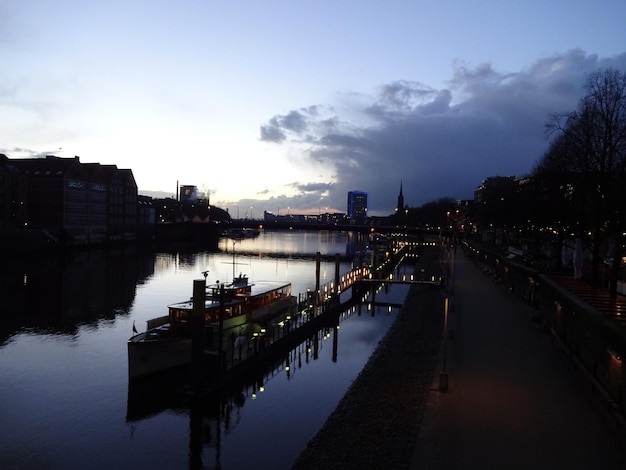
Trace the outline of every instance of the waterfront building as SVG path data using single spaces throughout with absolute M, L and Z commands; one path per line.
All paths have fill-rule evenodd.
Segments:
M 368 193 L 360 191 L 348 191 L 347 212 L 348 218 L 356 222 L 363 223 L 367 217 L 368 197 Z
M 132 171 L 128 169 L 118 169 L 115 165 L 85 164 L 80 162 L 79 157 L 65 158 L 49 156 L 42 158 L 10 159 L 9 161 L 26 177 L 28 210 L 25 225 L 30 229 L 39 230 L 56 243 L 60 240 L 63 244 L 78 245 L 134 239 L 136 231 L 138 202 L 137 187 Z
M 154 205 L 154 201 L 152 197 L 146 196 L 138 195 L 138 202 L 137 221 L 138 225 L 142 226 L 149 225 L 154 225 L 156 222 L 156 210 Z
M 27 177 L 10 161 L 6 155 L 0 153 L 0 228 L 5 229 L 20 229 L 25 227 L 28 208 L 27 201 Z

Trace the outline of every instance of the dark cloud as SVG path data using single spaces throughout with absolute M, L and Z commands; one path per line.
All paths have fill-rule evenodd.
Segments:
M 345 211 L 345 201 L 338 207 L 328 205 L 328 198 L 321 196 L 319 191 L 298 193 L 294 196 L 279 195 L 271 197 L 262 201 L 254 199 L 245 199 L 238 201 L 235 207 L 239 207 L 242 210 L 252 207 L 255 218 L 262 218 L 264 211 L 268 211 L 273 213 L 286 214 L 291 207 L 291 214 L 301 213 L 306 211 L 310 213 L 326 212 L 328 210 L 336 210 Z M 221 202 L 223 206 L 231 207 L 231 215 L 234 215 L 232 207 L 233 203 Z M 241 215 L 243 218 L 243 211 Z
M 299 183 L 293 183 L 292 186 L 302 193 L 323 193 L 328 191 L 332 189 L 333 185 L 332 183 L 307 183 L 303 184 Z
M 417 82 L 413 82 L 401 80 L 382 86 L 376 103 L 371 110 L 386 110 L 396 112 L 409 112 L 426 102 L 431 101 L 438 91 Z
M 268 124 L 261 126 L 261 140 L 269 142 L 274 142 L 279 143 L 283 141 L 287 138 L 286 134 L 280 129 L 281 125 L 278 118 L 273 117 Z
M 333 190 L 335 184 L 331 182 L 322 183 L 300 182 L 294 182 L 288 185 L 290 195 L 295 191 L 295 195 L 288 196 L 283 194 L 275 195 L 262 200 L 256 199 L 244 199 L 240 200 L 235 204 L 229 201 L 213 201 L 219 206 L 230 207 L 231 215 L 236 214 L 232 211 L 238 207 L 240 211 L 240 215 L 244 217 L 244 212 L 252 208 L 255 218 L 261 218 L 263 215 L 263 211 L 286 214 L 290 207 L 292 210 L 292 214 L 304 212 L 317 214 L 319 211 L 334 210 L 345 211 L 345 200 L 338 206 L 330 206 L 328 197 L 329 192 Z M 257 194 L 260 196 L 267 196 L 276 191 L 265 190 Z
M 279 115 L 275 116 L 266 124 L 261 127 L 261 140 L 263 141 L 279 143 L 285 141 L 287 137 L 287 133 L 297 134 L 304 137 L 309 128 L 309 122 L 318 118 L 318 110 L 317 106 L 310 106 L 310 107 L 292 111 L 285 115 Z M 332 119 L 326 120 L 314 123 L 323 127 L 332 126 Z
M 565 53 L 543 58 L 523 70 L 512 73 L 501 73 L 488 63 L 472 66 L 457 63 L 447 88 L 435 89 L 416 81 L 400 80 L 384 85 L 365 102 L 361 100 L 342 114 L 336 115 L 331 108 L 315 107 L 305 108 L 272 118 L 261 130 L 261 139 L 299 148 L 304 157 L 332 168 L 335 178 L 332 185 L 328 184 L 324 205 L 344 208 L 346 193 L 351 190 L 368 191 L 372 213 L 384 214 L 393 212 L 401 180 L 403 184 L 406 204 L 414 206 L 445 196 L 461 199 L 473 197 L 473 191 L 487 176 L 500 175 L 524 176 L 550 144 L 543 130 L 549 114 L 574 110 L 583 93 L 585 75 L 599 68 L 614 67 L 626 71 L 626 54 L 602 59 L 574 49 Z

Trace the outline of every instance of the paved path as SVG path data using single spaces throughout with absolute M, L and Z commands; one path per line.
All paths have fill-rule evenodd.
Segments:
M 448 374 L 448 392 L 439 392 L 440 374 L 436 372 L 419 434 L 418 443 L 410 469 L 626 469 L 626 441 L 623 434 L 594 397 L 574 366 L 551 339 L 550 334 L 535 329 L 529 317 L 530 309 L 517 298 L 508 294 L 464 255 L 459 248 L 456 258 L 453 302 L 454 310 L 450 312 L 448 324 L 453 336 L 447 343 L 446 366 Z

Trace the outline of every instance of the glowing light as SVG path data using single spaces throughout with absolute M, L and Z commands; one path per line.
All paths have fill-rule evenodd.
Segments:
M 607 348 L 607 351 L 611 356 L 614 360 L 621 362 L 622 360 L 622 355 L 618 352 L 610 348 Z

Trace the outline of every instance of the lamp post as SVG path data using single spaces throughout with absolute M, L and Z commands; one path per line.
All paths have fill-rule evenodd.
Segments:
M 444 333 L 443 344 L 443 365 L 441 373 L 440 371 L 439 390 L 442 391 L 447 391 L 448 389 L 447 357 L 447 350 L 448 328 L 447 324 L 448 322 L 448 304 L 449 300 L 447 296 L 444 301 L 444 328 L 443 335 Z

